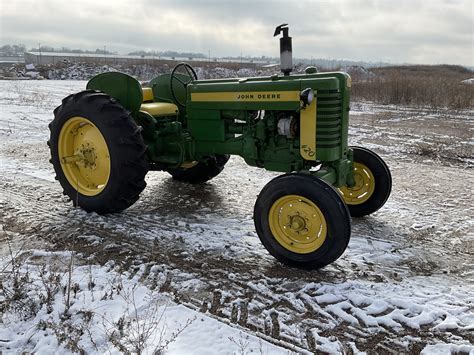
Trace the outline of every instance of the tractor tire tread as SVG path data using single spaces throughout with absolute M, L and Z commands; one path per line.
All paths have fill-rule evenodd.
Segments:
M 129 207 L 138 200 L 140 194 L 146 186 L 145 177 L 149 169 L 146 145 L 143 140 L 140 127 L 136 125 L 130 113 L 108 95 L 94 90 L 86 90 L 69 96 L 62 101 L 62 105 L 55 109 L 55 117 L 50 126 L 51 133 L 50 146 L 53 167 L 56 173 L 56 177 L 60 182 L 64 190 L 64 194 L 69 196 L 75 206 L 77 200 L 82 208 L 89 212 L 93 211 L 102 214 L 119 212 Z M 111 173 L 105 189 L 96 196 L 85 196 L 77 192 L 74 187 L 69 184 L 62 170 L 58 155 L 58 138 L 62 127 L 67 120 L 74 116 L 83 116 L 99 126 L 112 156 L 117 158 L 111 160 Z M 127 143 L 123 143 L 122 137 L 127 137 Z M 112 175 L 114 170 L 121 173 Z
M 346 205 L 336 189 L 322 180 L 307 174 L 289 173 L 277 177 L 270 181 L 261 191 L 256 201 L 254 209 L 254 221 L 258 237 L 271 255 L 284 264 L 303 269 L 319 269 L 335 261 L 343 254 L 347 247 L 350 239 L 351 227 L 349 212 Z M 272 233 L 269 224 L 269 212 L 272 205 L 279 197 L 292 194 L 300 195 L 314 201 L 321 210 L 327 222 L 327 235 L 324 244 L 313 252 L 305 254 L 294 253 L 278 243 Z
M 366 148 L 355 146 L 349 147 L 354 150 L 354 161 L 359 162 L 367 166 L 374 175 L 375 181 L 375 191 L 368 201 L 358 205 L 348 205 L 351 217 L 363 217 L 372 214 L 381 208 L 386 202 L 391 194 L 392 186 L 392 177 L 389 168 L 383 159 L 376 153 Z

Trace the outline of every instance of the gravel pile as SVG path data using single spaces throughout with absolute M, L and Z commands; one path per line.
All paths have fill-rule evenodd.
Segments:
M 170 73 L 174 66 L 166 64 L 120 64 L 112 65 L 95 63 L 74 63 L 65 61 L 59 63 L 44 65 L 39 65 L 18 63 L 0 68 L 0 78 L 9 79 L 38 79 L 61 80 L 88 80 L 99 73 L 118 71 L 128 74 L 142 81 L 149 80 L 161 74 Z M 217 66 L 212 64 L 207 66 L 193 66 L 197 74 L 199 79 L 214 79 L 238 77 L 245 77 L 266 76 L 279 73 L 279 66 L 270 67 L 246 68 L 231 68 L 223 66 Z M 299 73 L 304 72 L 305 65 L 300 64 L 295 66 L 294 73 Z
M 0 77 L 16 79 L 39 79 L 62 80 L 88 80 L 99 73 L 118 71 L 128 74 L 140 80 L 149 80 L 161 74 L 168 73 L 174 68 L 167 64 L 156 65 L 146 64 L 119 64 L 115 65 L 87 63 L 62 62 L 58 63 L 45 65 L 21 64 L 16 64 L 0 69 Z M 199 79 L 214 79 L 234 77 L 248 77 L 270 75 L 278 72 L 278 67 L 268 68 L 245 68 L 235 69 L 218 66 L 193 66 L 197 74 Z

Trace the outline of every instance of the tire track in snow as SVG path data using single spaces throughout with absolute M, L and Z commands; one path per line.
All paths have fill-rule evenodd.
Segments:
M 28 186 L 29 177 L 17 177 L 16 181 L 2 181 L 3 211 L 10 211 L 8 218 L 14 218 L 19 225 L 28 224 L 34 233 L 41 234 L 43 238 L 55 240 L 59 247 L 68 247 L 68 239 L 72 233 L 99 236 L 102 242 L 92 248 L 85 243 L 79 247 L 86 256 L 94 255 L 99 260 L 105 256 L 123 263 L 126 270 L 143 263 L 150 269 L 157 265 L 164 267 L 170 277 L 168 292 L 174 294 L 177 300 L 213 313 L 219 317 L 236 320 L 250 329 L 278 337 L 309 349 L 311 335 L 316 338 L 330 332 L 344 330 L 338 337 L 341 344 L 355 336 L 361 339 L 357 344 L 359 349 L 364 349 L 364 339 L 369 345 L 372 334 L 368 329 L 382 328 L 392 342 L 401 333 L 412 334 L 416 329 L 413 325 L 421 322 L 425 326 L 444 322 L 443 314 L 410 311 L 408 307 L 387 305 L 385 309 L 372 310 L 374 303 L 373 299 L 357 304 L 347 295 L 332 299 L 328 295 L 338 290 L 317 290 L 321 284 L 330 283 L 338 284 L 347 282 L 347 277 L 340 277 L 347 264 L 337 265 L 320 272 L 302 272 L 285 268 L 273 262 L 270 257 L 260 261 L 258 253 L 243 259 L 233 258 L 231 253 L 224 258 L 216 256 L 213 249 L 199 251 L 194 255 L 189 255 L 186 244 L 181 243 L 169 236 L 161 240 L 149 229 L 155 230 L 167 220 L 157 220 L 150 215 L 138 215 L 144 206 L 119 215 L 104 217 L 65 207 L 64 200 L 52 183 L 18 189 L 9 187 Z M 199 290 L 181 290 L 181 284 L 194 279 L 198 280 Z M 165 226 L 167 231 L 175 230 L 175 236 L 180 234 L 175 229 L 183 226 Z M 153 282 L 153 272 L 143 278 L 143 282 Z M 272 323 L 280 325 L 278 335 L 273 330 Z M 233 309 L 237 309 L 237 317 L 232 317 Z M 240 320 L 247 313 L 247 320 Z
M 357 117 L 353 121 L 358 141 L 384 151 L 395 178 L 395 191 L 385 208 L 371 217 L 353 223 L 353 236 L 346 254 L 334 264 L 318 272 L 303 272 L 283 267 L 267 254 L 256 237 L 251 218 L 254 200 L 260 190 L 275 174 L 248 167 L 240 159 L 233 159 L 222 175 L 203 187 L 196 188 L 174 183 L 159 173 L 149 175 L 149 186 L 137 204 L 123 214 L 103 217 L 72 209 L 62 196 L 59 186 L 35 176 L 33 166 L 44 172 L 52 170 L 47 162 L 46 125 L 51 118 L 50 109 L 36 107 L 26 102 L 10 108 L 10 101 L 0 98 L 3 111 L 0 133 L 5 144 L 0 152 L 0 212 L 1 222 L 10 228 L 55 242 L 57 248 L 69 248 L 72 233 L 80 236 L 77 246 L 84 256 L 100 262 L 113 259 L 118 267 L 139 272 L 143 282 L 149 282 L 164 292 L 170 292 L 177 300 L 267 334 L 286 339 L 312 350 L 323 351 L 333 344 L 346 351 L 352 351 L 348 344 L 353 343 L 362 351 L 407 351 L 406 343 L 413 343 L 412 351 L 428 341 L 474 341 L 466 328 L 472 317 L 472 299 L 460 285 L 472 278 L 472 241 L 465 237 L 473 228 L 466 220 L 472 216 L 471 197 L 466 182 L 473 182 L 469 172 L 454 163 L 448 169 L 444 165 L 445 160 L 416 164 L 407 149 L 428 138 L 431 149 L 438 136 L 416 133 L 408 140 L 405 130 L 393 130 L 393 121 L 379 122 L 377 116 L 367 125 L 357 126 Z M 66 84 L 40 82 L 58 101 L 67 91 L 75 91 L 79 84 L 69 82 L 67 90 L 55 86 Z M 157 280 L 157 268 L 167 274 L 166 278 Z M 436 124 L 444 121 L 421 119 L 424 127 L 432 121 Z M 470 127 L 462 117 L 455 124 Z M 3 166 L 4 162 L 14 162 L 14 167 Z M 29 95 L 36 94 L 36 89 L 28 89 Z M 16 171 L 30 164 L 27 171 Z M 20 120 L 8 118 L 20 115 Z M 15 149 L 7 152 L 7 145 Z

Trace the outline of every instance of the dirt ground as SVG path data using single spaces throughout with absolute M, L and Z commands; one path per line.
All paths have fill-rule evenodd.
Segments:
M 17 233 L 17 247 L 40 248 L 52 250 L 74 249 L 80 254 L 82 263 L 104 264 L 113 260 L 116 270 L 140 275 L 140 281 L 161 292 L 169 294 L 175 301 L 235 324 L 279 344 L 292 344 L 312 352 L 330 352 L 336 350 L 347 353 L 418 353 L 429 344 L 473 344 L 474 247 L 472 189 L 474 185 L 473 164 L 473 111 L 451 112 L 377 106 L 372 104 L 353 103 L 350 134 L 351 144 L 373 149 L 385 159 L 393 175 L 393 192 L 385 207 L 368 218 L 352 219 L 352 236 L 348 249 L 338 261 L 319 271 L 303 271 L 283 266 L 271 257 L 259 242 L 252 222 L 253 204 L 260 190 L 275 174 L 246 166 L 241 158 L 233 157 L 222 174 L 208 183 L 197 187 L 173 181 L 165 172 L 150 172 L 147 177 L 147 187 L 138 202 L 125 212 L 107 216 L 86 213 L 73 207 L 54 178 L 46 141 L 48 136 L 47 125 L 52 118 L 52 110 L 67 93 L 80 90 L 81 82 L 36 82 L 34 87 L 22 87 L 10 82 L 1 82 L 0 153 L 0 222 L 4 231 Z

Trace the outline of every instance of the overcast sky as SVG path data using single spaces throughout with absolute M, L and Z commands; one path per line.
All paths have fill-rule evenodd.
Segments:
M 401 63 L 454 64 L 473 65 L 473 0 L 467 0 L 305 0 L 286 1 L 268 0 L 202 0 L 198 1 L 168 0 L 0 0 L 0 44 L 24 43 L 29 48 L 41 44 L 55 47 L 66 46 L 72 48 L 94 49 L 106 46 L 108 50 L 124 53 L 141 49 L 161 51 L 168 50 L 200 52 L 207 54 L 209 49 L 212 56 L 224 56 L 255 55 L 278 56 L 278 41 L 272 37 L 275 26 L 285 22 L 290 24 L 294 57 L 344 59 Z

